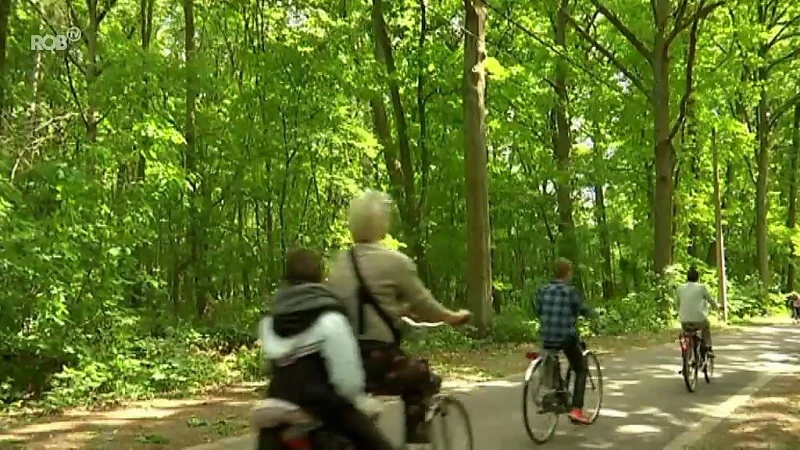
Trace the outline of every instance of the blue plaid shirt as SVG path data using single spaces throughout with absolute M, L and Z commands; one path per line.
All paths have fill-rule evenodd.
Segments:
M 584 305 L 581 296 L 574 287 L 558 280 L 554 280 L 540 289 L 538 293 L 537 306 L 540 323 L 540 337 L 545 348 L 558 348 L 567 341 L 579 338 L 576 323 L 579 315 L 590 316 L 592 311 Z

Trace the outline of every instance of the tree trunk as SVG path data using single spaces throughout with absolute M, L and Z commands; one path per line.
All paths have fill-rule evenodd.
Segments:
M 800 166 L 800 103 L 796 103 L 794 109 L 793 132 L 793 140 L 790 159 L 789 187 L 788 198 L 788 209 L 787 226 L 790 230 L 790 234 L 793 234 L 796 227 L 797 219 L 797 171 Z M 794 263 L 795 255 L 795 247 L 792 240 L 790 243 L 790 253 L 786 271 L 787 272 L 786 291 L 791 292 L 795 291 L 795 283 L 796 271 Z
M 728 317 L 726 272 L 724 245 L 724 234 L 722 228 L 722 211 L 719 168 L 719 154 L 716 135 L 716 130 L 712 128 L 712 151 L 714 186 L 715 223 L 716 233 L 716 258 L 718 262 L 717 266 L 718 282 L 718 294 L 719 304 L 723 309 L 723 320 L 727 323 Z
M 397 200 L 403 220 L 403 228 L 406 240 L 417 261 L 424 260 L 423 248 L 419 231 L 420 217 L 419 206 L 416 199 L 415 184 L 415 172 L 413 163 L 405 111 L 401 98 L 391 42 L 383 15 L 382 0 L 373 0 L 372 21 L 375 42 L 376 57 L 385 65 L 394 121 L 397 129 L 397 149 L 399 153 L 400 176 L 394 180 L 400 182 L 399 190 L 403 193 L 402 198 Z M 397 157 L 393 157 L 390 162 L 393 166 L 398 164 Z
M 140 5 L 140 27 L 141 47 L 145 55 L 148 51 L 152 37 L 152 23 L 155 0 L 141 0 Z M 144 182 L 147 164 L 145 153 L 146 147 L 150 145 L 150 141 L 149 137 L 144 137 L 145 147 L 140 150 L 137 165 L 137 181 Z M 147 91 L 143 99 L 143 111 L 147 111 L 149 107 Z M 149 78 L 146 72 L 144 78 L 145 88 L 147 88 Z
M 241 198 L 237 203 L 237 216 L 238 238 L 238 243 L 240 255 L 242 294 L 245 300 L 251 300 L 250 266 L 251 267 L 249 263 L 251 252 L 245 237 L 245 224 L 247 213 L 246 209 L 247 205 Z
M 0 0 L 0 134 L 4 131 L 7 126 L 6 119 L 10 110 L 10 100 L 9 93 L 10 80 L 7 74 L 6 68 L 7 56 L 7 46 L 8 26 L 11 9 L 11 0 Z
M 701 175 L 700 158 L 701 150 L 698 144 L 697 129 L 697 124 L 695 112 L 695 102 L 693 98 L 688 98 L 686 108 L 685 137 L 681 151 L 689 153 L 689 165 L 690 175 L 687 181 L 689 194 L 690 204 L 704 200 L 698 197 L 697 188 L 701 182 Z M 699 259 L 704 258 L 703 238 L 700 235 L 700 227 L 695 218 L 690 217 L 688 227 L 688 246 L 687 251 L 690 256 Z
M 419 0 L 420 14 L 420 34 L 418 44 L 417 91 L 417 111 L 419 127 L 419 142 L 418 146 L 420 162 L 420 183 L 419 198 L 417 207 L 418 213 L 417 218 L 419 222 L 416 243 L 418 247 L 415 251 L 419 272 L 423 282 L 427 283 L 430 279 L 428 265 L 425 253 L 425 245 L 427 241 L 427 227 L 425 214 L 426 208 L 430 167 L 430 155 L 427 143 L 428 138 L 427 127 L 427 98 L 425 92 L 425 75 L 427 68 L 425 64 L 424 51 L 427 38 L 427 0 Z
M 759 145 L 757 156 L 756 208 L 756 264 L 764 289 L 768 289 L 770 285 L 769 250 L 767 217 L 769 204 L 768 191 L 769 163 L 770 159 L 769 150 L 769 119 L 767 111 L 767 95 L 765 89 L 762 89 L 758 109 L 758 116 L 757 129 Z
M 559 219 L 559 251 L 560 255 L 573 261 L 575 279 L 574 284 L 582 291 L 582 286 L 578 261 L 578 253 L 573 216 L 571 172 L 570 158 L 571 154 L 570 123 L 567 110 L 569 101 L 567 87 L 567 62 L 564 58 L 559 56 L 556 62 L 553 87 L 556 98 L 554 107 L 555 131 L 553 142 L 554 155 L 557 169 L 556 194 Z M 558 8 L 553 14 L 554 44 L 561 49 L 561 52 L 566 53 L 567 20 L 569 4 L 568 0 L 560 0 Z
M 600 138 L 596 136 L 594 140 L 595 173 L 596 173 L 594 189 L 595 199 L 595 206 L 594 210 L 595 222 L 599 231 L 600 245 L 600 253 L 603 260 L 602 268 L 602 291 L 604 300 L 608 300 L 612 298 L 614 294 L 613 271 L 613 265 L 609 232 L 604 194 L 605 176 L 602 175 L 605 167 L 604 149 L 600 144 Z
M 476 324 L 482 331 L 491 328 L 493 312 L 491 303 L 492 295 L 491 252 L 491 238 L 489 226 L 488 181 L 484 94 L 485 82 L 485 71 L 483 64 L 486 57 L 485 39 L 486 7 L 480 0 L 464 0 L 465 10 L 465 59 L 463 85 L 463 98 L 465 141 L 465 161 L 467 228 L 467 296 L 474 315 Z
M 195 179 L 199 176 L 197 162 L 196 127 L 196 117 L 197 84 L 194 62 L 195 58 L 195 32 L 193 0 L 183 0 L 185 19 L 186 102 L 185 107 L 185 128 L 184 132 L 186 144 L 185 151 L 185 165 L 192 189 L 188 228 L 187 233 L 191 252 L 189 268 L 190 273 L 187 291 L 193 295 L 196 317 L 202 317 L 208 304 L 204 266 L 205 262 L 205 245 L 202 227 L 199 221 L 198 213 L 202 205 L 200 199 L 200 192 L 204 187 Z
M 654 11 L 656 30 L 654 41 L 652 68 L 653 68 L 652 103 L 654 118 L 655 188 L 653 205 L 654 215 L 654 271 L 658 274 L 663 273 L 665 268 L 670 265 L 672 258 L 672 216 L 674 156 L 674 151 L 670 133 L 670 76 L 669 45 L 666 28 L 669 19 L 670 7 L 670 0 L 656 0 Z
M 88 0 L 87 4 L 89 15 L 89 23 L 87 29 L 87 58 L 86 75 L 85 75 L 87 87 L 87 109 L 85 114 L 87 137 L 89 143 L 95 143 L 97 138 L 98 118 L 97 120 L 96 98 L 97 94 L 94 87 L 98 74 L 97 68 L 98 48 L 98 36 L 100 21 L 101 20 L 97 8 L 97 0 Z M 92 174 L 94 170 L 94 155 L 91 155 L 89 161 L 89 170 Z

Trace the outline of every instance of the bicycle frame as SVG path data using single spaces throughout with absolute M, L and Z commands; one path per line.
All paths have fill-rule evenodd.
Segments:
M 571 406 L 571 397 L 568 392 L 567 388 L 571 377 L 571 368 L 567 373 L 566 381 L 561 373 L 561 365 L 557 351 L 551 351 L 541 355 L 530 351 L 526 356 L 531 361 L 525 373 L 525 380 L 526 384 L 530 380 L 535 369 L 540 365 L 550 372 L 544 371 L 545 375 L 551 378 L 548 380 L 549 388 L 553 390 L 547 393 L 553 395 L 556 399 L 551 398 L 551 402 L 548 402 L 547 409 L 553 409 L 551 412 L 564 413 L 568 411 Z M 549 368 L 545 365 L 550 363 Z
M 705 359 L 702 350 L 702 337 L 696 332 L 682 332 L 680 336 L 680 346 L 682 354 L 688 351 L 692 351 L 697 359 L 698 361 L 702 362 L 701 359 Z

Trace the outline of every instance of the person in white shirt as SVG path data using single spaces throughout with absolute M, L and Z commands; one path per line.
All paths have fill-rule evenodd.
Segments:
M 348 439 L 356 450 L 396 450 L 366 414 L 357 408 L 365 396 L 365 376 L 359 348 L 347 315 L 338 298 L 323 283 L 322 259 L 317 253 L 307 249 L 292 249 L 286 254 L 284 283 L 276 293 L 272 310 L 259 324 L 259 334 L 263 352 L 272 373 L 267 396 L 293 403 L 322 422 L 326 429 Z M 259 448 L 282 450 L 277 438 L 269 434 L 269 430 L 260 430 Z
M 705 285 L 699 282 L 699 273 L 696 267 L 692 266 L 687 273 L 687 282 L 678 288 L 676 297 L 682 329 L 686 332 L 689 332 L 701 329 L 703 338 L 703 345 L 709 356 L 713 356 L 712 343 L 710 324 L 708 317 L 708 313 L 709 305 L 716 310 L 716 304 Z

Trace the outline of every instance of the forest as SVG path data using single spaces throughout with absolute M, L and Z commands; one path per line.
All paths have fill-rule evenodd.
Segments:
M 444 331 L 437 342 L 444 347 L 476 342 L 534 342 L 537 325 L 530 304 L 558 255 L 576 261 L 576 283 L 588 302 L 606 312 L 587 332 L 614 335 L 664 329 L 674 320 L 673 293 L 689 265 L 696 265 L 715 294 L 718 264 L 724 269 L 730 318 L 770 315 L 797 286 L 797 198 L 800 157 L 800 4 L 792 0 L 439 0 L 0 0 L 0 282 L 6 292 L 0 299 L 0 398 L 3 402 L 38 401 L 52 407 L 142 397 L 263 376 L 253 330 L 281 279 L 283 252 L 295 246 L 311 247 L 329 256 L 349 245 L 348 201 L 369 187 L 391 193 L 397 208 L 389 244 L 412 256 L 432 293 L 447 306 L 471 308 L 477 332 Z M 36 44 L 43 36 L 68 38 L 65 50 Z

